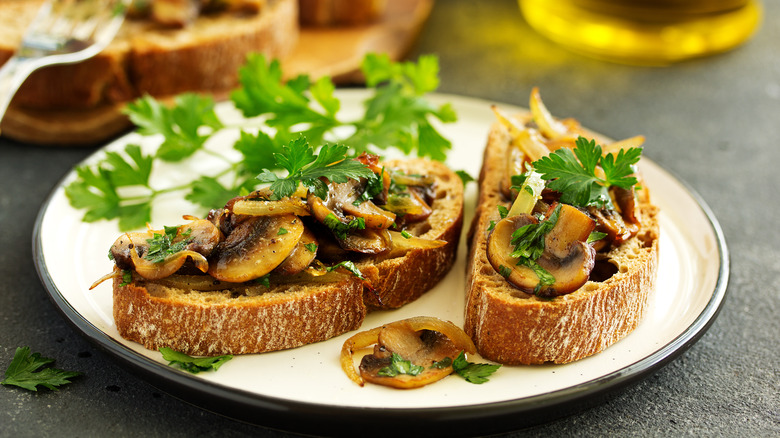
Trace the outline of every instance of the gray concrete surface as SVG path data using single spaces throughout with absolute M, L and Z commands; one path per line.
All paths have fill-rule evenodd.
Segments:
M 505 437 L 538 436 L 780 436 L 780 299 L 780 240 L 778 231 L 780 135 L 780 2 L 766 2 L 763 27 L 747 45 L 729 53 L 662 68 L 629 67 L 605 63 L 574 55 L 534 34 L 524 23 L 513 0 L 440 0 L 411 55 L 437 53 L 441 64 L 441 91 L 525 106 L 531 86 L 540 86 L 546 103 L 556 114 L 576 116 L 587 127 L 619 139 L 641 132 L 648 137 L 646 155 L 690 184 L 708 203 L 723 227 L 731 253 L 731 279 L 725 304 L 710 330 L 684 354 L 650 377 L 614 395 L 595 407 L 534 428 L 506 432 Z M 284 437 L 296 435 L 237 422 L 205 411 L 167 395 L 124 368 L 87 341 L 58 314 L 39 281 L 32 262 L 31 235 L 38 208 L 56 182 L 93 149 L 37 148 L 0 139 L 0 310 L 0 368 L 5 369 L 17 346 L 27 345 L 57 360 L 57 367 L 82 371 L 85 375 L 59 391 L 30 392 L 0 386 L 0 436 L 145 436 L 149 437 L 244 436 Z

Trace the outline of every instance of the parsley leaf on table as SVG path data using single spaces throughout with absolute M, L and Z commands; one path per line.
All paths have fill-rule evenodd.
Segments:
M 216 371 L 225 363 L 234 357 L 231 355 L 224 355 L 212 357 L 193 357 L 183 353 L 179 352 L 167 347 L 163 347 L 159 350 L 162 354 L 163 359 L 169 361 L 169 366 L 177 366 L 184 370 L 194 374 L 205 371 Z
M 602 149 L 593 139 L 589 141 L 583 137 L 579 137 L 573 150 L 566 148 L 561 148 L 533 163 L 534 169 L 541 174 L 543 179 L 548 181 L 547 187 L 561 193 L 561 202 L 577 206 L 597 206 L 612 205 L 607 189 L 611 185 L 628 188 L 637 183 L 632 166 L 637 163 L 642 152 L 642 148 L 631 148 L 625 151 L 621 150 L 616 157 L 613 153 L 602 156 Z M 596 172 L 596 166 L 600 166 L 606 177 L 600 178 Z
M 58 386 L 71 383 L 69 379 L 80 375 L 82 373 L 66 371 L 49 367 L 41 368 L 55 361 L 53 359 L 41 357 L 39 353 L 30 354 L 30 347 L 20 347 L 16 349 L 14 357 L 5 372 L 5 378 L 0 383 L 4 385 L 14 385 L 32 391 L 36 391 L 39 385 L 56 391 Z

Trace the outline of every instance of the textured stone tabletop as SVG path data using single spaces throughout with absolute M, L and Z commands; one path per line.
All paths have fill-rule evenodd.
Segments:
M 441 91 L 525 107 L 531 87 L 539 86 L 552 113 L 575 117 L 589 128 L 619 139 L 641 133 L 647 136 L 645 155 L 683 180 L 707 202 L 724 231 L 730 252 L 731 274 L 726 300 L 716 320 L 699 341 L 661 370 L 582 411 L 529 429 L 507 431 L 506 436 L 780 436 L 780 233 L 778 229 L 780 181 L 780 2 L 766 1 L 763 26 L 750 42 L 733 52 L 662 68 L 620 66 L 580 57 L 553 44 L 531 31 L 521 18 L 515 0 L 439 0 L 410 57 L 435 52 L 441 61 Z M 62 318 L 45 291 L 33 267 L 32 232 L 37 213 L 53 186 L 93 149 L 31 147 L 0 139 L 0 306 L 0 369 L 5 370 L 17 346 L 27 345 L 46 356 L 56 358 L 57 367 L 82 371 L 83 377 L 57 391 L 32 392 L 0 386 L 0 436 L 144 436 L 148 437 L 241 436 L 296 436 L 224 418 L 181 401 L 152 386 L 92 344 Z

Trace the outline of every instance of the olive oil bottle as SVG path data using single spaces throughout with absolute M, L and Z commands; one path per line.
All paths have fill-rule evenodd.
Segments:
M 582 54 L 614 62 L 641 65 L 665 65 L 688 59 L 727 51 L 746 41 L 757 29 L 761 20 L 762 10 L 757 0 L 519 0 L 521 10 L 528 24 L 538 32 L 551 40 Z

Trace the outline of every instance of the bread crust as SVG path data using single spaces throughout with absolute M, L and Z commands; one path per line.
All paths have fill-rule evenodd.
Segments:
M 496 123 L 491 129 L 484 155 L 483 167 L 479 179 L 479 195 L 476 213 L 469 232 L 469 257 L 467 263 L 467 292 L 464 329 L 474 342 L 482 357 L 501 363 L 515 365 L 519 364 L 568 363 L 602 351 L 624 337 L 638 326 L 646 312 L 650 295 L 654 289 L 657 269 L 659 236 L 658 209 L 648 202 L 640 202 L 642 225 L 637 235 L 605 254 L 603 258 L 617 268 L 617 272 L 603 282 L 589 281 L 573 293 L 550 299 L 527 294 L 514 287 L 493 269 L 487 258 L 487 231 L 490 221 L 500 220 L 496 205 L 509 206 L 498 190 L 503 173 L 505 151 L 510 141 L 510 134 L 503 125 Z M 645 194 L 640 199 L 647 201 L 649 197 Z M 521 120 L 528 115 L 518 115 Z
M 447 240 L 447 245 L 433 249 L 414 249 L 399 257 L 389 258 L 368 258 L 355 262 L 370 287 L 354 275 L 332 272 L 326 275 L 336 278 L 325 283 L 300 274 L 289 280 L 272 280 L 270 289 L 262 285 L 249 283 L 217 291 L 204 292 L 172 287 L 163 280 L 147 281 L 135 275 L 133 282 L 124 285 L 121 278 L 115 277 L 113 285 L 113 311 L 117 329 L 122 337 L 155 350 L 166 347 L 194 355 L 237 354 L 258 353 L 291 348 L 328 339 L 360 327 L 367 311 L 396 308 L 415 300 L 432 288 L 444 277 L 454 264 L 461 230 L 463 213 L 463 187 L 460 178 L 442 163 L 419 159 L 386 161 L 385 168 L 435 176 L 433 212 L 425 221 L 415 224 L 409 232 L 426 239 Z
M 88 144 L 107 139 L 130 127 L 127 118 L 119 112 L 124 104 L 145 94 L 163 98 L 190 91 L 223 95 L 238 85 L 238 68 L 245 63 L 247 53 L 258 52 L 274 58 L 280 58 L 291 52 L 296 45 L 299 33 L 297 0 L 274 0 L 261 13 L 250 15 L 224 13 L 214 16 L 201 16 L 192 25 L 182 29 L 163 28 L 148 20 L 126 20 L 117 36 L 107 48 L 97 55 L 81 63 L 48 67 L 35 72 L 27 79 L 14 97 L 2 123 L 2 134 L 21 141 L 47 144 L 53 138 L 56 144 Z M 4 63 L 14 52 L 28 23 L 42 2 L 26 0 L 3 0 L 0 22 L 10 23 L 5 30 L 6 38 L 0 39 L 0 63 Z M 63 118 L 69 123 L 50 123 Z
M 362 301 L 363 286 L 361 281 L 352 275 L 339 273 L 334 281 L 327 283 L 301 283 L 277 285 L 270 289 L 258 284 L 247 288 L 199 292 L 168 287 L 156 282 L 135 281 L 123 286 L 121 278 L 114 278 L 113 295 L 113 314 L 118 332 L 125 339 L 139 343 L 152 350 L 167 347 L 192 355 L 210 355 L 259 353 L 291 348 L 328 339 L 360 327 L 367 311 Z M 247 294 L 235 296 L 238 291 Z

